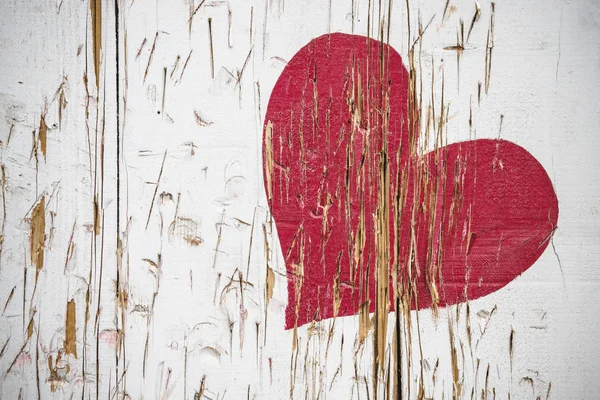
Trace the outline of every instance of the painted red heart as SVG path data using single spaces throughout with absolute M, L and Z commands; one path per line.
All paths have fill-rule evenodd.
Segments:
M 298 51 L 284 69 L 272 92 L 266 114 L 263 147 L 265 187 L 287 267 L 289 300 L 286 315 L 286 329 L 315 320 L 355 314 L 364 303 L 373 312 L 375 305 L 375 265 L 378 255 L 376 241 L 383 237 L 388 245 L 379 248 L 389 252 L 390 283 L 396 269 L 400 280 L 410 276 L 416 283 L 416 296 L 411 299 L 411 308 L 442 307 L 489 294 L 503 287 L 531 266 L 544 251 L 556 227 L 558 216 L 558 203 L 551 181 L 540 163 L 524 149 L 508 141 L 483 139 L 452 144 L 421 156 L 418 151 L 418 112 L 410 94 L 409 75 L 398 53 L 391 47 L 365 37 L 340 33 L 320 36 Z M 376 221 L 387 221 L 389 232 L 383 232 Z M 380 205 L 388 202 L 388 213 Z

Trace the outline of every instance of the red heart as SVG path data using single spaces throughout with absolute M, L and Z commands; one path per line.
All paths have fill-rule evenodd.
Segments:
M 483 139 L 453 144 L 422 156 L 418 153 L 418 111 L 410 92 L 409 75 L 398 53 L 391 47 L 361 36 L 331 33 L 315 39 L 298 51 L 284 69 L 272 92 L 266 114 L 263 147 L 265 186 L 287 268 L 289 300 L 286 315 L 286 329 L 315 320 L 355 314 L 363 304 L 373 312 L 376 287 L 374 272 L 378 256 L 389 263 L 391 285 L 395 270 L 402 282 L 415 281 L 411 305 L 413 309 L 449 305 L 483 296 L 502 288 L 532 265 L 545 249 L 556 227 L 558 216 L 557 199 L 550 179 L 538 161 L 524 149 L 508 141 Z M 377 227 L 387 224 L 389 232 Z M 388 292 L 393 300 L 393 285 Z

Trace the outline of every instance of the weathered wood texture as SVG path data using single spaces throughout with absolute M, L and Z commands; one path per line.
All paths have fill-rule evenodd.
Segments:
M 323 1 L 97 0 L 5 0 L 0 3 L 0 310 L 0 399 L 56 398 L 161 399 L 352 399 L 435 398 L 589 399 L 600 396 L 597 361 L 600 356 L 600 271 L 600 180 L 600 135 L 600 9 L 596 1 L 400 1 L 335 0 Z M 518 278 L 490 295 L 444 308 L 393 312 L 380 293 L 372 315 L 362 308 L 358 314 L 324 319 L 285 330 L 288 301 L 288 272 L 267 198 L 263 169 L 287 168 L 262 158 L 267 108 L 274 85 L 293 55 L 313 39 L 335 31 L 381 39 L 398 51 L 409 73 L 419 112 L 418 128 L 423 152 L 458 141 L 487 138 L 509 140 L 528 150 L 546 170 L 556 192 L 560 217 L 539 260 Z M 378 294 L 389 288 L 387 272 L 378 267 Z M 390 258 L 380 240 L 378 266 Z M 378 214 L 387 198 L 381 194 Z

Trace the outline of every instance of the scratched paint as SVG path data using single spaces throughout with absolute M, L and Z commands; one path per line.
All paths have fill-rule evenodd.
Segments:
M 598 282 L 598 140 L 599 9 L 590 3 L 449 0 L 394 2 L 344 1 L 145 1 L 27 2 L 16 0 L 0 2 L 0 216 L 0 398 L 317 399 L 502 398 L 531 399 L 594 398 L 600 393 L 593 361 L 600 356 Z
M 552 183 L 540 164 L 525 150 L 507 141 L 482 139 L 450 145 L 419 157 L 418 130 L 408 128 L 419 115 L 418 110 L 408 110 L 409 78 L 400 56 L 392 49 L 366 37 L 333 34 L 319 37 L 302 49 L 288 64 L 273 91 L 266 115 L 267 133 L 264 156 L 268 195 L 288 269 L 290 298 L 286 318 L 288 328 L 316 320 L 357 313 L 362 303 L 367 302 L 371 312 L 375 312 L 376 292 L 379 228 L 375 226 L 382 209 L 376 198 L 384 191 L 389 210 L 385 217 L 386 241 L 382 247 L 392 250 L 386 258 L 387 272 L 401 280 L 416 281 L 414 297 L 410 299 L 411 308 L 429 308 L 477 298 L 499 289 L 534 263 L 547 246 L 557 225 L 558 207 Z M 391 302 L 395 296 L 392 290 L 388 290 Z

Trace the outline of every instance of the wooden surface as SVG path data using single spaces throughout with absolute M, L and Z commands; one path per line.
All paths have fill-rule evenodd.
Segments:
M 525 399 L 589 399 L 598 397 L 600 246 L 600 135 L 600 9 L 596 1 L 435 1 L 379 2 L 363 0 L 326 1 L 94 0 L 5 0 L 0 3 L 0 238 L 0 398 L 5 399 L 107 399 L 390 399 L 394 398 Z M 312 39 L 333 31 L 385 39 L 413 68 L 423 141 L 430 125 L 447 143 L 484 138 L 508 140 L 526 149 L 545 168 L 558 198 L 559 222 L 543 253 L 531 267 L 505 287 L 486 296 L 437 310 L 405 311 L 400 318 L 378 303 L 378 314 L 346 315 L 285 329 L 288 304 L 288 270 L 268 202 L 263 173 L 263 128 L 271 92 L 288 61 Z

